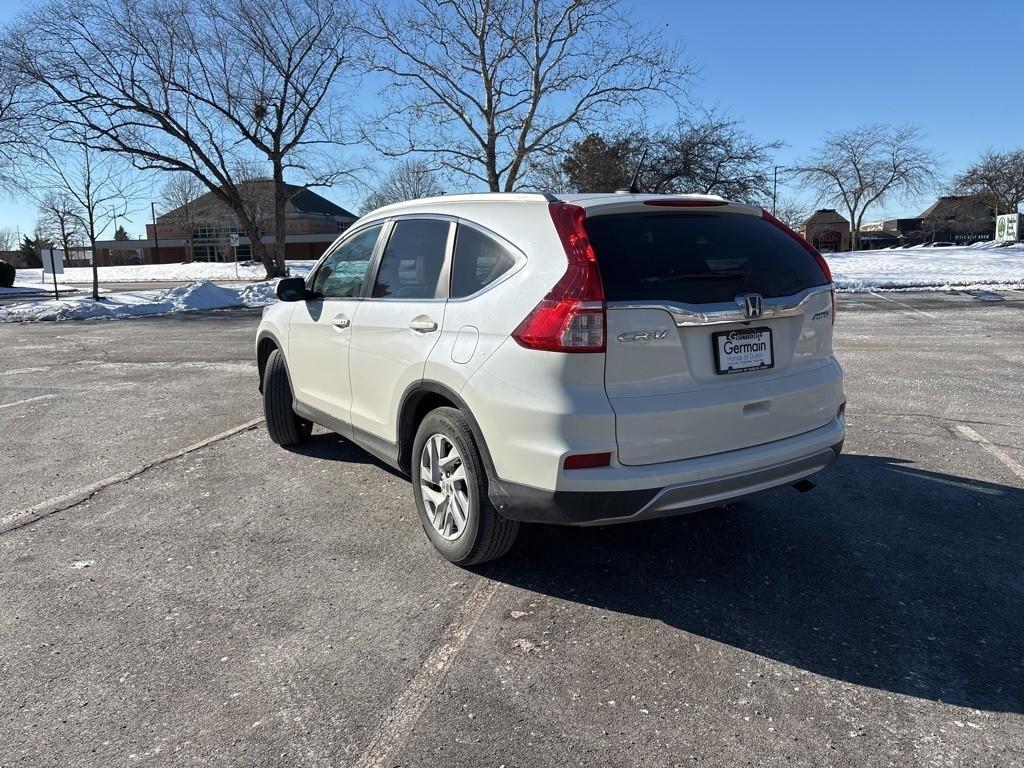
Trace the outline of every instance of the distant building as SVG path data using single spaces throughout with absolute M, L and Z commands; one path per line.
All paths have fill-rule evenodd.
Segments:
M 904 220 L 908 228 L 915 223 L 922 242 L 949 242 L 969 244 L 974 242 L 992 240 L 995 234 L 995 213 L 992 207 L 976 196 L 959 196 L 951 195 L 941 197 L 915 220 Z
M 97 243 L 98 265 L 145 263 L 176 263 L 190 260 L 222 262 L 253 259 L 252 245 L 233 211 L 211 193 L 206 193 L 189 204 L 163 214 L 156 219 L 156 225 L 146 224 L 146 240 L 102 241 Z M 315 259 L 358 217 L 309 189 L 286 184 L 289 197 L 286 207 L 286 259 Z M 274 243 L 272 196 L 273 189 L 271 180 L 252 182 L 249 192 L 266 223 L 263 243 Z M 238 247 L 232 245 L 232 235 L 238 235 Z
M 800 232 L 815 248 L 822 252 L 830 252 L 845 251 L 850 249 L 851 235 L 849 221 L 833 209 L 819 209 L 805 222 Z
M 912 245 L 930 242 L 949 242 L 966 245 L 974 242 L 993 240 L 995 231 L 995 216 L 992 208 L 976 196 L 941 196 L 918 217 L 894 219 L 864 223 L 860 231 L 859 248 L 866 250 L 902 245 Z M 815 212 L 801 228 L 801 234 L 819 250 L 825 252 L 849 250 L 851 240 L 850 223 L 834 209 L 822 209 Z

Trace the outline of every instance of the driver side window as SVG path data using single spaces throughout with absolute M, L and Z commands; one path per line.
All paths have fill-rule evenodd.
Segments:
M 346 241 L 324 260 L 320 266 L 313 281 L 312 290 L 319 298 L 355 298 L 360 296 L 374 248 L 383 224 L 379 224 L 367 228 Z

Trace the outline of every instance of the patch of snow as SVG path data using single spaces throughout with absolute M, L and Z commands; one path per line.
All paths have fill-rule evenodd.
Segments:
M 865 292 L 877 290 L 952 290 L 1024 288 L 1024 244 L 995 248 L 987 243 L 976 246 L 930 248 L 926 247 L 891 250 L 855 251 L 825 255 L 838 290 L 849 292 Z
M 231 281 L 235 280 L 252 281 L 263 280 L 267 274 L 261 263 L 240 262 L 236 273 L 235 263 L 192 262 L 185 263 L 98 267 L 98 274 L 100 283 L 184 282 L 197 281 Z M 64 273 L 57 276 L 58 282 L 77 283 L 88 283 L 92 281 L 92 267 L 66 267 Z M 306 276 L 314 264 L 315 260 L 288 260 L 287 265 L 292 276 Z M 43 281 L 42 269 L 19 269 L 17 273 L 19 281 L 30 283 L 39 283 Z M 48 275 L 47 280 L 53 279 Z
M 275 301 L 275 283 L 267 281 L 239 287 L 228 287 L 209 282 L 199 282 L 168 289 L 109 293 L 97 301 L 85 297 L 56 300 L 27 301 L 0 307 L 0 322 L 44 321 L 48 320 L 119 319 L 193 311 L 249 306 L 264 306 Z

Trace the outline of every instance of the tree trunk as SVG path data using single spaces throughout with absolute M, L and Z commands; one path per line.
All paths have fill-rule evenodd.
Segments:
M 280 159 L 275 159 L 273 171 L 274 191 L 274 261 L 277 276 L 282 276 L 286 275 L 286 209 L 288 198 L 283 178 L 283 166 Z
M 96 240 L 94 236 L 90 234 L 90 241 L 92 253 L 92 297 L 94 301 L 99 301 L 98 276 L 98 265 L 97 267 L 98 254 L 96 246 Z
M 266 279 L 269 280 L 274 278 L 276 270 L 272 253 L 261 240 L 259 237 L 254 238 L 252 234 L 249 235 L 254 258 L 262 262 L 266 271 Z
M 496 140 L 491 136 L 489 136 L 485 148 L 485 157 L 486 169 L 489 187 L 489 192 L 501 192 L 500 181 L 498 177 L 497 168 Z

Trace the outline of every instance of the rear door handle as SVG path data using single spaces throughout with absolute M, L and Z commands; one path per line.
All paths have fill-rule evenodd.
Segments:
M 336 327 L 340 329 L 344 329 L 350 326 L 351 322 L 350 319 L 343 315 L 338 315 L 333 319 L 332 324 Z
M 416 318 L 409 323 L 409 328 L 415 331 L 422 332 L 431 332 L 437 330 L 438 324 L 430 318 Z

